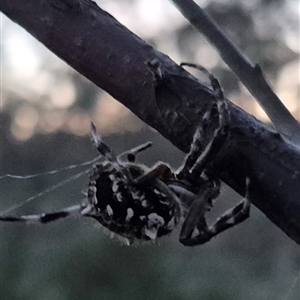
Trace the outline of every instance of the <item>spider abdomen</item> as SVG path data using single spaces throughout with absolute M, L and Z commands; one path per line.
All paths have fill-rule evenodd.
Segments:
M 148 181 L 138 184 L 134 180 L 144 174 L 147 168 L 141 165 L 133 164 L 124 164 L 121 169 L 117 170 L 111 163 L 96 165 L 91 176 L 89 187 L 89 202 L 94 201 L 94 207 L 95 211 L 92 216 L 104 226 L 111 231 L 119 235 L 129 239 L 153 240 L 157 237 L 166 235 L 172 231 L 179 221 L 180 216 L 179 207 L 174 201 L 155 184 L 155 182 Z

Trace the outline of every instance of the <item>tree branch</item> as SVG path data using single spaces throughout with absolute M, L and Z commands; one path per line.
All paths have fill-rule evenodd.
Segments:
M 119 23 L 111 16 L 89 0 L 26 0 L 1 0 L 0 5 L 1 11 L 28 31 L 59 57 L 97 85 L 105 90 L 122 103 L 141 119 L 154 128 L 181 150 L 188 152 L 193 134 L 205 109 L 214 96 L 211 90 L 205 86 L 163 54 L 154 49 Z M 231 118 L 229 137 L 213 164 L 215 174 L 226 183 L 243 196 L 245 192 L 245 170 L 243 166 L 247 164 L 247 175 L 251 180 L 250 194 L 252 203 L 258 207 L 264 214 L 296 242 L 300 245 L 300 170 L 300 156 L 299 149 L 285 142 L 278 133 L 271 130 L 259 121 L 233 104 L 229 103 Z M 147 62 L 157 59 L 164 75 L 162 84 L 156 85 L 152 74 L 147 66 Z
M 192 0 L 171 0 L 178 8 L 188 21 L 200 32 L 205 36 L 208 40 L 219 52 L 222 58 L 258 101 L 274 125 L 278 132 L 288 139 L 291 142 L 300 145 L 300 125 L 286 108 L 277 96 L 272 90 L 266 81 L 260 68 L 257 64 L 253 65 L 249 59 L 239 50 L 211 18 Z

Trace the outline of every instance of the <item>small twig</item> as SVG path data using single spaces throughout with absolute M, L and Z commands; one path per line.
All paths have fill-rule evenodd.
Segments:
M 219 51 L 220 55 L 225 62 L 240 79 L 247 88 L 257 100 L 273 123 L 276 129 L 281 135 L 294 144 L 300 145 L 300 125 L 283 104 L 267 83 L 259 66 L 252 63 L 232 42 L 219 27 L 212 18 L 205 13 L 193 0 L 172 0 L 183 15 L 197 30 L 203 34 L 214 47 Z

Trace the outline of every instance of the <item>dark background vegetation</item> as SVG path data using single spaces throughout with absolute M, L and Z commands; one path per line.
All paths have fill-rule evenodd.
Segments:
M 111 240 L 94 220 L 84 219 L 65 220 L 45 226 L 31 226 L 0 224 L 1 243 L 0 254 L 0 299 L 195 299 L 213 300 L 256 299 L 292 300 L 299 299 L 299 282 L 292 288 L 294 280 L 298 276 L 300 259 L 299 247 L 269 221 L 256 208 L 252 206 L 251 218 L 239 226 L 219 236 L 206 245 L 194 248 L 183 247 L 178 241 L 178 231 L 154 244 L 140 244 L 127 247 L 115 238 Z M 56 66 L 56 59 L 45 50 L 41 50 L 44 60 L 39 72 L 39 78 L 46 72 L 53 81 L 53 90 L 58 89 L 61 82 L 70 82 L 75 92 L 73 102 L 66 107 L 55 107 L 53 97 L 63 97 L 64 93 L 53 96 L 51 88 L 40 92 L 28 87 L 37 87 L 39 82 L 13 80 L 10 66 L 5 60 L 11 50 L 4 44 L 12 25 L 6 20 L 3 29 L 3 72 L 1 126 L 1 172 L 22 175 L 37 173 L 89 160 L 97 155 L 91 144 L 88 134 L 89 120 L 93 120 L 105 137 L 106 142 L 118 153 L 149 140 L 154 142 L 153 148 L 140 156 L 138 160 L 150 166 L 159 160 L 166 161 L 175 168 L 180 165 L 184 156 L 160 135 L 141 123 L 124 108 L 119 106 L 104 93 L 63 64 Z M 273 86 L 278 86 L 287 67 L 291 69 L 298 59 L 299 49 L 292 47 L 288 35 L 299 36 L 299 13 L 292 14 L 285 1 L 261 1 L 211 1 L 202 4 L 221 26 L 248 55 L 262 66 Z M 145 35 L 146 40 L 179 61 L 190 61 L 209 66 L 214 59 L 215 65 L 210 69 L 220 80 L 227 96 L 253 113 L 257 111 L 254 103 L 240 85 L 237 80 L 200 36 L 186 23 L 182 22 L 174 31 L 163 28 L 159 36 Z M 1 212 L 10 207 L 69 177 L 80 170 L 24 180 L 1 179 Z M 29 214 L 56 210 L 79 202 L 84 196 L 80 193 L 87 186 L 88 177 L 83 177 L 18 209 L 14 214 Z M 217 201 L 215 210 L 211 215 L 211 219 L 241 198 L 228 188 L 223 187 L 221 196 Z M 115 5 L 128 5 L 126 14 L 132 13 L 139 1 L 98 1 L 104 8 L 109 2 Z M 299 114 L 299 108 L 293 106 L 297 99 L 286 97 L 286 101 L 295 115 Z M 33 111 L 38 120 L 33 125 L 26 125 L 26 115 Z M 49 116 L 58 120 L 59 125 L 50 127 Z M 287 78 L 287 82 L 295 82 L 296 73 Z M 297 95 L 299 79 L 291 89 Z M 25 115 L 22 120 L 22 108 Z

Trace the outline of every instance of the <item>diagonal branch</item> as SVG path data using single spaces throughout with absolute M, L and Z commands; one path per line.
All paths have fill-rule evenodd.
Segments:
M 154 49 L 123 26 L 110 15 L 99 8 L 94 2 L 87 0 L 0 0 L 0 10 L 11 19 L 19 24 L 34 36 L 54 53 L 80 73 L 105 90 L 122 103 L 141 119 L 154 128 L 181 150 L 188 152 L 194 132 L 207 107 L 214 97 L 213 92 L 176 64 L 170 58 Z M 215 175 L 241 194 L 245 195 L 245 170 L 243 166 L 247 163 L 247 174 L 252 184 L 250 190 L 251 201 L 273 222 L 295 241 L 300 244 L 300 154 L 297 148 L 285 142 L 278 133 L 272 131 L 253 117 L 233 104 L 228 103 L 231 116 L 229 137 L 213 164 Z M 163 84 L 156 85 L 152 73 L 147 66 L 148 61 L 158 60 L 164 76 Z
M 205 36 L 208 40 L 219 52 L 221 57 L 232 70 L 240 79 L 260 104 L 273 123 L 278 132 L 288 139 L 291 142 L 300 145 L 300 124 L 294 118 L 270 87 L 264 77 L 261 69 L 257 64 L 253 65 L 249 59 L 239 50 L 218 26 L 212 18 L 208 15 L 192 0 L 171 0 L 178 8 L 187 20 L 200 32 Z

